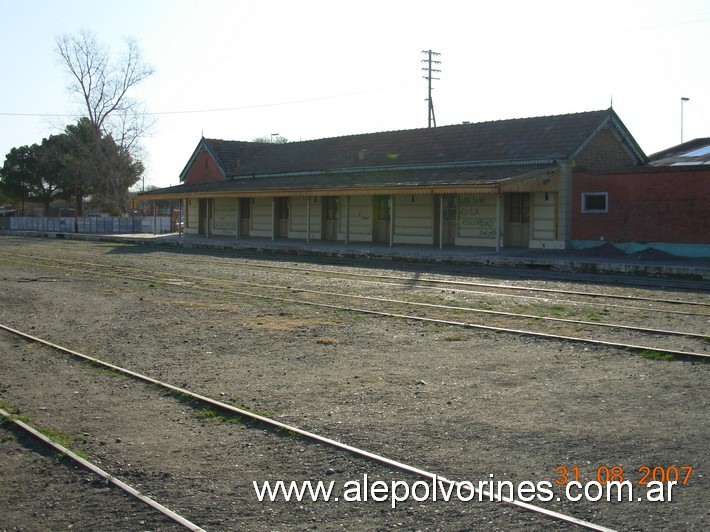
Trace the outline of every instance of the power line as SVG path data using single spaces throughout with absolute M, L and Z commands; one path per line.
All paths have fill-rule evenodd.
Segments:
M 406 82 L 393 85 L 353 92 L 296 100 L 291 100 L 279 102 L 220 108 L 214 108 L 183 110 L 163 111 L 140 113 L 139 114 L 145 116 L 178 115 L 183 114 L 194 114 L 224 112 L 242 110 L 291 105 L 321 101 L 364 94 L 386 90 L 411 84 L 413 82 Z M 0 112 L 0 116 L 32 117 L 51 118 L 74 118 L 81 115 L 66 113 L 29 113 L 7 112 Z
M 432 127 L 432 122 L 435 128 L 436 124 L 432 95 L 432 80 L 439 80 L 440 78 L 433 77 L 433 73 L 440 73 L 441 70 L 433 68 L 433 65 L 437 65 L 442 62 L 433 60 L 433 56 L 440 56 L 441 54 L 430 50 L 426 50 L 421 52 L 427 55 L 426 59 L 422 60 L 423 63 L 427 63 L 427 67 L 421 68 L 428 74 L 423 78 L 428 80 L 428 98 L 425 100 L 428 101 L 428 127 Z

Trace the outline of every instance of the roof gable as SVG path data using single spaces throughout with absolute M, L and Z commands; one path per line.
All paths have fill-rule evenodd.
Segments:
M 207 152 L 216 164 L 225 178 L 229 175 L 231 169 L 239 166 L 239 161 L 258 148 L 259 144 L 250 142 L 236 141 L 229 141 L 217 139 L 208 139 L 203 137 L 198 144 L 183 170 L 180 174 L 180 180 L 184 181 L 188 175 L 196 160 L 202 153 Z

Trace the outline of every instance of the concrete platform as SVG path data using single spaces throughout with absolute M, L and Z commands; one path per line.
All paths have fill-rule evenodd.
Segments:
M 640 253 L 629 255 L 609 244 L 599 248 L 583 250 L 553 250 L 503 249 L 497 252 L 488 248 L 450 248 L 440 249 L 429 246 L 396 245 L 392 246 L 363 243 L 353 243 L 346 245 L 342 242 L 278 240 L 246 238 L 242 239 L 176 234 L 88 234 L 2 231 L 0 235 L 5 234 L 78 240 L 88 240 L 193 249 L 210 249 L 279 254 L 293 256 L 326 256 L 364 260 L 395 261 L 440 264 L 471 265 L 591 273 L 626 274 L 640 276 L 679 278 L 700 281 L 710 281 L 710 258 L 683 258 L 652 250 Z

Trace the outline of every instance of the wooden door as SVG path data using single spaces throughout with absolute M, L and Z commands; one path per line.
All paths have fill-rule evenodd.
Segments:
M 511 193 L 507 195 L 506 208 L 507 213 L 505 233 L 505 237 L 506 246 L 513 247 L 528 247 L 529 243 L 531 202 L 529 193 Z
M 387 196 L 375 196 L 373 199 L 373 241 L 377 243 L 384 243 L 389 244 L 390 240 L 390 225 L 391 221 L 390 204 L 390 198 Z
M 209 221 L 211 216 L 210 209 L 211 211 L 210 199 L 199 199 L 199 222 L 198 233 L 201 235 L 208 235 Z
M 451 246 L 455 245 L 455 240 L 457 232 L 457 200 L 456 196 L 444 196 L 442 199 L 442 242 L 444 246 Z
M 289 203 L 288 198 L 286 197 L 280 197 L 276 199 L 276 238 L 288 238 Z
M 251 213 L 251 198 L 240 198 L 239 201 L 240 202 L 239 207 L 240 214 L 239 223 L 239 236 L 249 236 Z
M 322 239 L 331 241 L 337 240 L 338 230 L 338 222 L 339 218 L 338 201 L 338 197 L 325 197 L 322 203 L 323 212 L 322 213 L 323 224 L 322 231 Z

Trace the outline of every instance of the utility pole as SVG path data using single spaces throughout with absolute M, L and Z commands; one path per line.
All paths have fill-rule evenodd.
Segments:
M 428 101 L 428 128 L 432 127 L 432 122 L 435 128 L 436 124 L 432 95 L 432 81 L 441 79 L 439 78 L 433 77 L 433 73 L 440 73 L 441 70 L 433 68 L 433 65 L 438 65 L 442 62 L 433 60 L 433 56 L 439 56 L 442 54 L 429 50 L 425 50 L 421 52 L 428 57 L 421 62 L 427 64 L 427 66 L 421 69 L 428 74 L 423 78 L 428 80 L 428 98 L 425 100 Z

